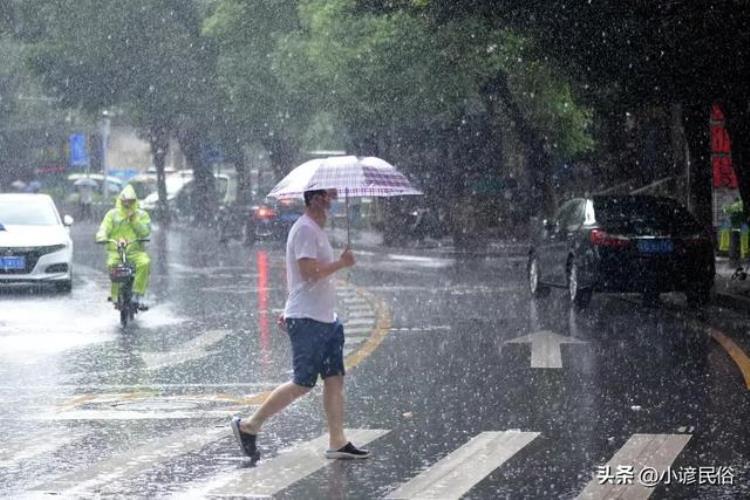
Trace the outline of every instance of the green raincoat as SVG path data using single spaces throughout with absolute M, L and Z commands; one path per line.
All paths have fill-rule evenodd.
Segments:
M 139 208 L 137 199 L 132 207 L 126 210 L 122 203 L 123 196 L 130 198 L 137 198 L 133 186 L 127 185 L 116 199 L 115 207 L 107 212 L 96 234 L 96 241 L 117 240 L 123 239 L 128 241 L 132 241 L 149 237 L 151 232 L 150 218 L 147 212 Z M 134 293 L 144 295 L 147 288 L 150 276 L 150 259 L 145 251 L 143 243 L 135 243 L 128 246 L 127 259 L 136 266 L 136 271 L 133 289 Z M 108 254 L 107 265 L 111 267 L 119 263 L 119 259 L 115 244 L 107 243 Z M 118 287 L 113 284 L 112 291 L 112 299 L 116 300 Z

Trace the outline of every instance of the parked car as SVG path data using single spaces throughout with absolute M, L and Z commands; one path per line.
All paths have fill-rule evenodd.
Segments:
M 564 203 L 553 220 L 544 220 L 532 240 L 527 267 L 530 293 L 537 297 L 547 295 L 550 286 L 567 288 L 570 302 L 578 308 L 586 307 L 595 292 L 642 293 L 646 300 L 656 300 L 659 293 L 677 291 L 686 293 L 689 304 L 695 306 L 707 303 L 714 283 L 715 267 L 713 244 L 709 234 L 682 205 L 672 199 L 652 196 L 596 196 L 589 198 L 577 198 Z
M 245 228 L 245 243 L 254 244 L 257 240 L 266 239 L 284 240 L 293 224 L 304 212 L 304 201 L 296 199 L 277 200 L 268 198 L 261 203 L 251 208 Z
M 73 219 L 68 215 L 61 218 L 51 197 L 44 194 L 0 194 L 0 284 L 23 282 L 28 283 L 52 283 L 59 291 L 68 292 L 72 289 L 72 267 L 73 243 L 69 234 L 69 226 L 73 224 Z
M 399 198 L 387 199 L 381 202 L 384 207 L 384 214 L 382 226 L 384 244 L 388 246 L 402 246 L 412 244 L 422 244 L 428 238 L 439 241 L 447 232 L 446 225 L 438 209 L 430 206 L 420 197 L 407 196 Z
M 156 192 L 157 186 L 157 179 L 156 174 L 147 173 L 143 174 L 139 174 L 129 179 L 127 184 L 133 187 L 139 200 L 143 200 L 152 193 Z
M 193 175 L 191 169 L 174 173 L 166 176 L 165 181 L 167 200 L 170 209 L 175 210 L 176 200 L 178 195 L 186 196 L 187 191 L 183 191 L 186 185 L 193 181 Z M 141 208 L 152 213 L 157 207 L 158 199 L 158 191 L 153 191 L 144 198 L 140 204 Z
M 189 220 L 194 217 L 193 206 L 194 175 L 191 170 L 176 171 L 165 178 L 168 203 L 172 217 L 177 220 Z M 217 209 L 232 207 L 236 204 L 238 188 L 236 174 L 232 172 L 214 173 L 217 200 L 216 198 Z M 141 207 L 150 212 L 156 209 L 158 201 L 158 192 L 155 191 L 144 198 Z

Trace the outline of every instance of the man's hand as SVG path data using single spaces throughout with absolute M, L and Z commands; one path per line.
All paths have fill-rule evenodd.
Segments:
M 354 256 L 350 248 L 347 247 L 343 252 L 340 257 L 340 261 L 343 267 L 352 267 L 355 263 Z
M 337 271 L 355 265 L 355 260 L 352 251 L 347 247 L 343 252 L 338 260 L 328 263 L 323 264 L 312 258 L 304 258 L 298 259 L 298 263 L 301 275 L 305 281 L 312 282 L 328 277 Z
M 278 315 L 276 323 L 277 323 L 277 327 L 284 333 L 288 333 L 285 319 L 283 313 L 282 313 Z

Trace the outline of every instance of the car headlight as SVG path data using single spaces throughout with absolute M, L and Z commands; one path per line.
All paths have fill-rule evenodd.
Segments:
M 56 245 L 52 245 L 40 247 L 38 248 L 38 252 L 41 254 L 47 254 L 56 252 L 64 249 L 68 246 L 65 244 L 58 244 Z

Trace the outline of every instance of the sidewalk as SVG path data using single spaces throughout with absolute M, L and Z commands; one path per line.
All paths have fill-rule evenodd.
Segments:
M 745 280 L 731 279 L 737 268 L 738 267 L 730 265 L 729 259 L 725 257 L 716 257 L 716 264 L 715 291 L 715 304 L 721 306 L 725 306 L 750 312 L 750 277 Z M 745 271 L 748 271 L 748 263 L 743 261 L 742 265 Z

